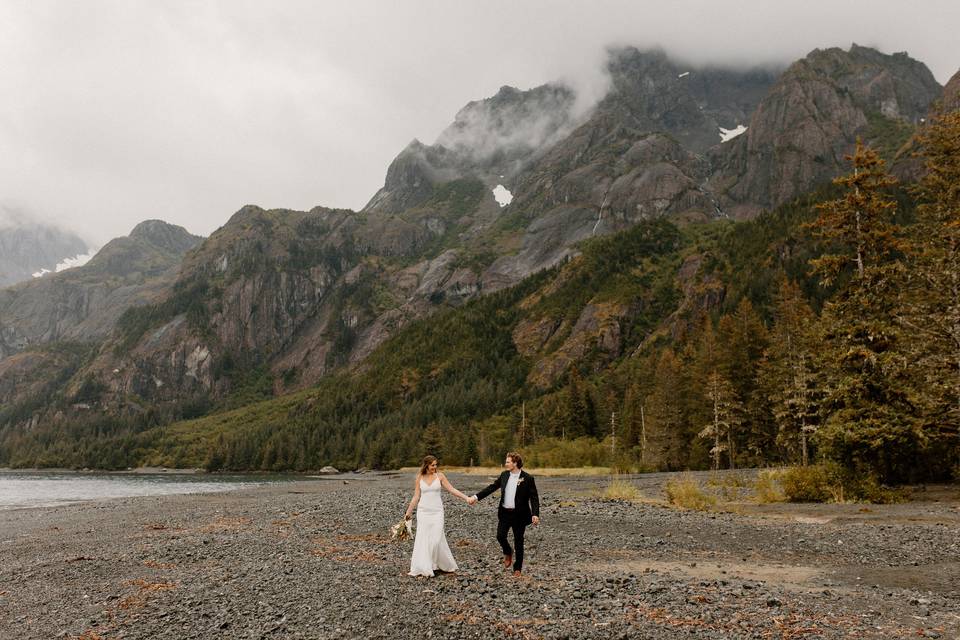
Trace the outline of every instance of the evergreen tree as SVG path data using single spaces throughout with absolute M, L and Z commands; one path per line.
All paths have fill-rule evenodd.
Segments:
M 741 422 L 743 409 L 741 404 L 736 398 L 736 392 L 732 384 L 720 373 L 716 371 L 709 375 L 706 381 L 705 393 L 711 404 L 712 417 L 710 421 L 699 433 L 700 438 L 712 440 L 712 445 L 710 452 L 713 462 L 713 470 L 719 470 L 722 452 L 727 451 L 729 468 L 735 468 L 732 443 L 734 434 Z
M 571 366 L 568 379 L 565 427 L 562 433 L 563 438 L 575 438 L 586 435 L 588 426 L 588 408 L 584 401 L 584 384 L 576 366 Z
M 757 369 L 768 344 L 768 331 L 748 298 L 743 297 L 733 313 L 721 317 L 718 329 L 717 371 L 734 387 L 736 399 L 743 403 L 745 426 L 737 434 L 736 451 L 742 451 L 749 457 L 748 461 L 753 464 L 760 464 L 775 445 L 776 432 L 766 399 L 757 393 Z
M 591 392 L 588 385 L 583 385 L 583 397 L 582 402 L 584 409 L 584 435 L 595 438 L 600 435 L 600 431 L 598 423 L 596 406 Z
M 925 158 L 926 172 L 913 191 L 918 200 L 917 223 L 913 227 L 910 277 L 908 283 L 909 300 L 900 319 L 907 332 L 910 354 L 916 365 L 915 385 L 921 392 L 924 426 L 931 439 L 932 463 L 936 468 L 931 475 L 942 477 L 951 465 L 960 470 L 960 335 L 960 111 L 935 116 L 919 135 L 921 153 Z
M 423 452 L 420 456 L 421 458 L 426 455 L 433 455 L 439 459 L 443 459 L 445 438 L 443 432 L 437 424 L 433 423 L 424 430 L 422 438 L 422 446 Z
M 804 299 L 798 284 L 783 278 L 775 300 L 774 323 L 769 336 L 769 345 L 758 369 L 758 395 L 766 398 L 778 428 L 777 442 L 794 459 L 798 459 L 805 467 L 810 461 L 810 439 L 818 427 L 819 395 L 817 376 L 813 367 L 815 347 L 812 336 L 817 318 Z
M 479 462 L 479 452 L 475 435 L 473 429 L 468 427 L 466 431 L 466 435 L 463 455 L 465 462 L 469 467 Z
M 684 383 L 681 365 L 671 349 L 667 348 L 662 353 L 657 365 L 657 376 L 655 385 L 649 399 L 648 443 L 649 449 L 648 463 L 662 469 L 671 470 L 681 469 L 685 464 L 687 457 L 685 451 L 689 442 L 686 432 L 687 422 L 683 402 L 687 390 Z
M 899 227 L 892 222 L 896 204 L 887 191 L 896 181 L 886 173 L 878 153 L 858 143 L 853 159 L 853 173 L 833 181 L 846 191 L 840 198 L 818 205 L 819 217 L 812 226 L 833 250 L 812 262 L 823 285 L 833 284 L 852 270 L 849 280 L 825 306 L 821 320 L 822 357 L 821 366 L 827 378 L 826 419 L 816 437 L 824 453 L 847 468 L 873 476 L 883 483 L 903 482 L 914 475 L 918 452 L 925 443 L 906 384 L 906 364 L 902 352 L 901 331 L 894 317 L 900 306 L 897 283 L 903 273 L 899 256 L 903 247 Z

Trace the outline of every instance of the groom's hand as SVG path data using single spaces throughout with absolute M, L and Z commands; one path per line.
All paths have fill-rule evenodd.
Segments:
M 468 497 L 468 504 L 473 505 L 477 503 L 478 499 L 476 495 L 475 495 Z
M 535 525 L 539 525 L 540 521 L 540 520 L 539 516 L 532 516 L 532 523 Z

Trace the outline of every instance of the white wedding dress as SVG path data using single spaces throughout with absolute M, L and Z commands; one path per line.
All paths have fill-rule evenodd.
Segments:
M 457 571 L 457 566 L 445 537 L 444 528 L 444 511 L 441 496 L 441 481 L 437 476 L 429 486 L 422 478 L 419 480 L 421 495 L 417 508 L 417 522 L 413 552 L 411 559 L 409 576 L 434 576 L 434 571 L 438 569 L 445 572 Z

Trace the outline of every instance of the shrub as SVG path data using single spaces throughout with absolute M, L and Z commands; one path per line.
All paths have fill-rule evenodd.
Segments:
M 761 470 L 758 474 L 754 483 L 755 498 L 758 503 L 768 503 L 781 502 L 785 500 L 786 496 L 780 484 L 780 479 L 782 472 L 775 470 Z
M 626 480 L 618 479 L 614 479 L 607 486 L 601 494 L 601 499 L 609 501 L 625 501 L 632 502 L 642 499 L 642 495 L 638 488 L 632 483 Z
M 787 500 L 791 502 L 825 502 L 832 499 L 830 475 L 826 467 L 822 465 L 810 465 L 812 466 L 791 467 L 784 471 L 779 479 Z
M 895 489 L 881 484 L 875 475 L 868 474 L 855 476 L 851 474 L 845 474 L 843 485 L 847 490 L 848 496 L 860 501 L 881 504 L 889 504 L 903 502 L 907 499 L 906 492 L 901 489 Z
M 783 472 L 781 479 L 782 486 L 788 500 L 792 502 L 836 502 L 859 501 L 883 504 L 901 502 L 906 498 L 904 491 L 894 489 L 880 483 L 876 475 L 862 470 L 858 471 L 845 469 L 837 465 L 823 464 L 804 467 L 792 467 Z
M 525 448 L 524 453 L 525 462 L 532 467 L 559 467 L 606 466 L 609 461 L 609 450 L 603 444 L 592 438 L 586 437 L 581 437 L 574 440 L 564 440 L 557 438 L 545 438 Z
M 717 490 L 724 501 L 737 501 L 740 497 L 741 489 L 747 488 L 751 484 L 745 474 L 741 472 L 728 472 L 720 473 L 714 472 L 707 481 L 707 486 Z
M 716 496 L 703 491 L 697 481 L 690 475 L 685 474 L 667 482 L 664 489 L 668 501 L 675 506 L 687 509 L 700 510 L 708 510 L 715 507 L 717 500 Z

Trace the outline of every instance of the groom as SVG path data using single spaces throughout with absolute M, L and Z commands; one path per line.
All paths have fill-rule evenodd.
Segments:
M 498 512 L 498 521 L 497 540 L 501 545 L 504 555 L 504 565 L 508 570 L 513 564 L 514 576 L 521 576 L 524 554 L 524 530 L 530 524 L 539 525 L 539 497 L 533 476 L 522 470 L 523 461 L 519 453 L 511 452 L 506 455 L 504 466 L 506 468 L 494 482 L 471 498 L 473 502 L 484 498 L 498 489 L 502 489 Z M 514 536 L 515 554 L 508 541 L 508 533 L 512 528 Z

